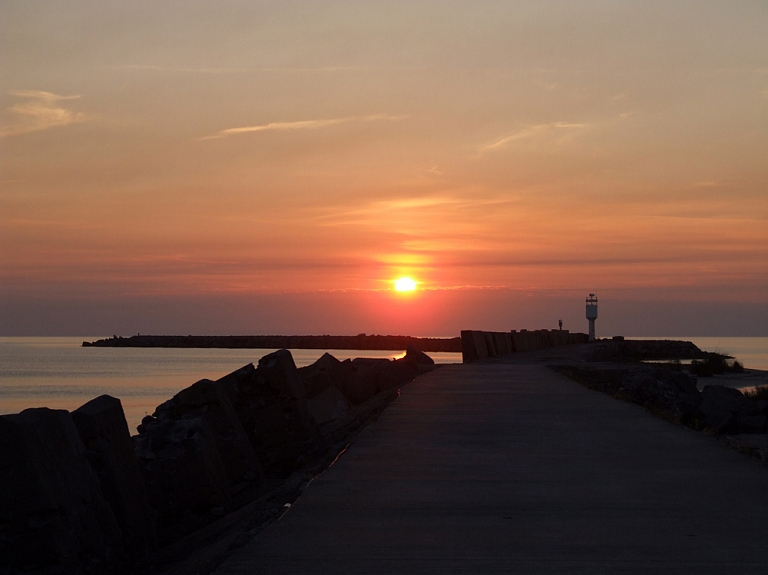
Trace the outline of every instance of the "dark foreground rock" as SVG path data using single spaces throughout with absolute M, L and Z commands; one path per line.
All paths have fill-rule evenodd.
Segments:
M 313 398 L 331 386 L 343 387 L 346 383 L 353 375 L 355 371 L 351 360 L 340 361 L 328 353 L 324 353 L 317 361 L 310 365 L 298 369 L 299 376 L 303 383 L 307 399 Z
M 147 435 L 158 422 L 179 420 L 186 417 L 198 417 L 205 420 L 212 433 L 216 449 L 226 474 L 229 486 L 233 494 L 255 486 L 264 479 L 264 473 L 260 462 L 230 400 L 223 387 L 214 381 L 203 379 L 178 393 L 170 400 L 158 406 L 152 418 L 142 423 L 141 432 L 137 438 Z
M 232 494 L 224 465 L 216 447 L 215 433 L 204 417 L 189 414 L 177 419 L 157 419 L 142 425 L 142 433 L 134 438 L 134 444 L 153 507 L 158 511 L 158 529 L 161 544 L 166 544 L 203 526 L 230 511 L 232 507 Z
M 139 434 L 133 438 L 135 448 L 153 505 L 158 510 L 161 542 L 168 543 L 217 519 L 237 506 L 238 499 L 247 499 L 248 494 L 261 486 L 264 476 L 259 460 L 224 389 L 213 381 L 202 379 L 158 407 L 152 417 L 146 417 L 139 427 Z
M 321 428 L 327 424 L 348 418 L 351 412 L 352 404 L 348 397 L 340 391 L 354 374 L 355 370 L 350 360 L 340 361 L 326 352 L 315 363 L 298 369 L 299 375 L 303 383 L 307 399 L 309 412 L 316 424 Z
M 107 395 L 103 395 L 88 402 L 73 412 L 72 418 L 85 448 L 88 462 L 98 477 L 102 492 L 113 512 L 122 533 L 125 549 L 131 560 L 135 561 L 150 555 L 157 545 L 156 514 L 150 504 L 145 485 L 140 472 L 137 458 L 133 448 L 123 409 L 119 399 Z
M 406 353 L 403 359 L 411 362 L 422 368 L 425 366 L 434 366 L 435 364 L 434 360 L 426 354 L 421 351 L 413 346 L 409 345 L 406 349 Z
M 23 411 L 19 414 L 0 416 L 0 556 L 0 570 L 19 572 L 82 574 L 123 573 L 125 569 L 123 540 L 114 515 L 102 493 L 99 480 L 87 461 L 84 447 L 69 413 L 65 411 L 37 408 Z
M 717 433 L 766 433 L 766 421 L 765 408 L 742 394 L 739 390 L 718 385 L 710 385 L 703 388 L 701 393 L 702 399 L 699 409 L 704 414 L 704 423 L 706 427 Z
M 281 350 L 260 358 L 257 368 L 250 364 L 220 379 L 216 382 L 228 396 L 266 474 L 274 478 L 282 478 L 319 455 L 323 448 L 319 432 L 309 412 L 304 387 L 290 352 L 286 350 Z

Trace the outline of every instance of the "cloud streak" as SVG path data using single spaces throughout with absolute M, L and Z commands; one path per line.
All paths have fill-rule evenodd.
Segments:
M 225 129 L 211 135 L 199 138 L 200 141 L 225 138 L 231 136 L 246 133 L 268 131 L 292 131 L 315 130 L 337 125 L 355 122 L 388 121 L 397 121 L 405 119 L 409 116 L 397 116 L 382 114 L 375 114 L 367 116 L 356 116 L 327 119 L 306 120 L 290 122 L 274 122 L 266 124 Z
M 587 128 L 587 124 L 581 123 L 555 122 L 550 123 L 541 124 L 528 127 L 508 136 L 504 137 L 493 143 L 484 146 L 480 148 L 481 152 L 502 148 L 512 142 L 527 139 L 550 132 L 554 130 L 574 130 Z
M 179 67 L 152 65 L 141 65 L 127 64 L 116 66 L 107 66 L 107 68 L 133 70 L 139 70 L 167 72 L 203 74 L 231 74 L 251 72 L 252 70 L 248 68 L 201 68 Z
M 124 64 L 122 65 L 105 66 L 106 68 L 128 70 L 200 74 L 219 74 L 268 73 L 295 74 L 316 73 L 320 74 L 327 73 L 336 73 L 370 71 L 372 68 L 368 66 L 341 66 L 303 67 L 273 67 L 251 68 L 202 68 L 171 66 L 136 64 Z
M 415 222 L 428 224 L 437 216 L 444 217 L 448 215 L 465 214 L 475 211 L 497 210 L 518 202 L 517 197 L 512 195 L 481 197 L 476 191 L 469 195 L 439 194 L 396 198 L 385 200 L 375 200 L 351 207 L 335 205 L 326 206 L 316 218 L 317 224 L 324 226 L 373 225 L 378 227 L 390 225 L 393 218 L 404 217 Z
M 0 128 L 0 138 L 20 135 L 85 121 L 87 116 L 82 113 L 77 113 L 60 106 L 59 101 L 78 99 L 80 95 L 68 96 L 63 96 L 44 91 L 32 90 L 12 90 L 7 94 L 27 100 L 8 108 L 9 111 L 23 117 L 18 123 Z

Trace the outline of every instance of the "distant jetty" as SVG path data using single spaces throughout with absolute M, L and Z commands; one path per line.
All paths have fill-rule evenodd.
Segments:
M 409 346 L 423 352 L 462 352 L 461 337 L 449 338 L 424 338 L 408 336 L 376 335 L 360 334 L 355 336 L 311 335 L 293 335 L 289 336 L 273 335 L 227 336 L 173 336 L 139 335 L 127 337 L 116 336 L 91 342 L 84 341 L 82 347 L 130 347 L 153 348 L 218 348 L 241 349 L 313 349 L 405 351 Z

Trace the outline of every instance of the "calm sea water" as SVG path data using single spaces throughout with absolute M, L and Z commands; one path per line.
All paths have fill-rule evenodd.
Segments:
M 144 416 L 153 412 L 155 407 L 186 387 L 203 378 L 217 379 L 249 363 L 256 364 L 261 357 L 275 350 L 267 349 L 186 349 L 164 348 L 82 348 L 81 343 L 102 337 L 0 337 L 0 414 L 15 413 L 30 407 L 44 407 L 73 410 L 96 396 L 108 394 L 121 399 L 132 433 Z M 311 364 L 327 351 L 340 360 L 357 357 L 398 358 L 402 353 L 387 351 L 323 350 L 290 350 L 298 367 Z M 429 353 L 436 363 L 461 363 L 461 353 Z
M 0 414 L 17 412 L 30 407 L 45 407 L 72 410 L 103 393 L 121 398 L 132 433 L 145 414 L 151 414 L 156 406 L 201 378 L 217 379 L 275 350 L 257 349 L 234 350 L 224 349 L 100 348 L 81 348 L 82 340 L 92 341 L 101 337 L 34 337 L 26 338 L 0 337 Z M 702 349 L 733 355 L 749 368 L 768 370 L 768 338 L 726 338 L 666 337 L 656 336 L 641 339 L 682 339 L 692 341 Z M 392 358 L 403 354 L 384 351 L 326 350 L 291 350 L 298 367 L 311 364 L 326 351 L 341 360 L 351 357 L 375 357 Z M 429 353 L 437 363 L 461 363 L 461 353 Z

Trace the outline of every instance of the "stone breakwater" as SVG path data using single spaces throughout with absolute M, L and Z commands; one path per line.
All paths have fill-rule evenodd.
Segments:
M 530 331 L 526 330 L 506 332 L 494 332 L 471 330 L 462 330 L 461 335 L 461 349 L 464 363 L 468 363 L 489 358 L 500 357 L 514 353 L 588 342 L 588 335 L 580 333 L 571 333 L 567 330 L 540 330 Z
M 461 338 L 423 338 L 408 336 L 376 335 L 359 334 L 355 336 L 313 335 L 293 335 L 289 336 L 273 335 L 251 336 L 174 336 L 139 335 L 128 337 L 115 336 L 91 342 L 83 342 L 83 347 L 199 348 L 259 349 L 325 349 L 348 350 L 376 350 L 399 351 L 410 347 L 425 352 L 462 352 Z
M 402 360 L 360 359 L 340 361 L 326 353 L 312 365 L 297 369 L 288 350 L 274 352 L 218 380 L 201 380 L 168 400 L 142 421 L 137 435 L 131 438 L 119 399 L 105 395 L 92 400 L 73 412 L 38 407 L 0 418 L 0 573 L 73 574 L 128 573 L 139 565 L 147 566 L 162 549 L 183 541 L 248 504 L 268 497 L 270 492 L 284 487 L 288 478 L 326 465 L 344 449 L 349 439 L 397 395 L 398 386 L 435 367 L 433 360 L 420 351 L 410 347 Z

